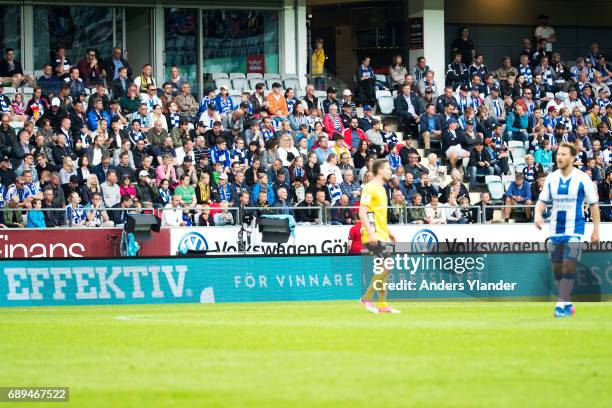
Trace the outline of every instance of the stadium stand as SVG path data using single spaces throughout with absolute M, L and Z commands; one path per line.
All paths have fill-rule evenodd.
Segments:
M 526 78 L 527 67 L 503 67 L 490 73 L 486 67 L 449 62 L 444 89 L 433 89 L 422 67 L 391 66 L 386 74 L 375 73 L 371 82 L 366 81 L 370 67 L 360 66 L 354 89 L 317 88 L 311 93 L 303 79 L 292 73 L 267 73 L 219 72 L 208 74 L 210 91 L 198 102 L 187 83 L 175 88 L 163 83 L 139 89 L 131 81 L 145 76 L 137 72 L 123 84 L 103 82 L 87 86 L 77 73 L 61 81 L 43 70 L 36 70 L 37 87 L 26 82 L 1 89 L 0 162 L 0 206 L 7 210 L 15 205 L 27 216 L 28 211 L 43 211 L 45 227 L 122 224 L 121 212 L 155 211 L 159 214 L 177 205 L 184 209 L 178 219 L 162 217 L 167 225 L 214 225 L 213 216 L 223 204 L 235 211 L 251 209 L 257 213 L 293 214 L 298 222 L 313 222 L 302 208 L 316 207 L 324 215 L 316 222 L 330 224 L 354 224 L 360 189 L 370 178 L 366 164 L 373 158 L 387 158 L 395 174 L 388 187 L 390 211 L 412 207 L 416 191 L 425 198 L 422 205 L 427 205 L 431 194 L 439 195 L 441 204 L 448 205 L 450 195 L 467 205 L 480 206 L 480 192 L 489 192 L 493 203 L 501 204 L 517 174 L 522 174 L 535 199 L 539 193 L 536 177 L 553 169 L 556 147 L 562 140 L 574 143 L 580 152 L 575 166 L 588 173 L 597 185 L 601 204 L 609 206 L 612 181 L 610 68 L 603 55 L 582 59 L 568 67 L 544 54 L 539 59 L 530 56 L 529 68 L 536 74 Z M 477 143 L 484 143 L 484 160 L 494 170 L 493 175 L 477 173 L 477 184 L 469 187 L 470 155 Z M 21 223 L 5 222 L 6 211 L 0 211 L 0 226 L 21 227 Z M 495 210 L 493 220 L 504 221 L 502 211 Z M 49 90 L 48 81 L 57 79 L 58 88 Z M 345 208 L 350 216 L 333 217 Z M 277 82 L 282 87 L 278 93 L 272 89 Z M 419 222 L 405 217 L 397 222 Z M 469 218 L 461 222 L 480 222 Z

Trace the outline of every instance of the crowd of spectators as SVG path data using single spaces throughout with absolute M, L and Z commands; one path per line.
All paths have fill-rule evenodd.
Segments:
M 43 75 L 37 79 L 23 73 L 10 48 L 0 66 L 0 82 L 13 86 L 35 85 L 33 95 L 27 102 L 19 91 L 9 100 L 0 86 L 0 207 L 0 227 L 121 226 L 130 212 L 155 211 L 167 226 L 238 225 L 246 215 L 289 214 L 302 223 L 355 224 L 361 186 L 372 178 L 367 166 L 376 158 L 387 158 L 394 173 L 387 186 L 389 201 L 389 220 L 393 223 L 468 223 L 476 221 L 469 192 L 480 192 L 480 205 L 490 205 L 492 199 L 480 181 L 484 175 L 515 175 L 504 200 L 507 205 L 530 204 L 536 201 L 545 174 L 554 169 L 556 147 L 562 140 L 574 143 L 580 152 L 575 165 L 597 182 L 601 203 L 610 203 L 612 106 L 610 95 L 612 72 L 596 43 L 571 69 L 562 64 L 559 53 L 551 53 L 544 37 L 540 36 L 535 50 L 526 38 L 518 60 L 505 57 L 500 68 L 490 72 L 464 29 L 441 86 L 423 56 L 408 70 L 398 56 L 390 70 L 390 86 L 397 90 L 395 116 L 377 116 L 373 76 L 368 57 L 361 61 L 356 87 L 359 97 L 356 101 L 350 89 L 329 88 L 320 102 L 313 85 L 306 85 L 303 98 L 297 99 L 296 90 L 273 83 L 269 92 L 262 81 L 251 94 L 244 91 L 239 104 L 233 101 L 225 87 L 207 89 L 202 100 L 196 99 L 189 84 L 174 66 L 167 81 L 158 85 L 148 64 L 135 74 L 117 47 L 106 60 L 100 60 L 93 48 L 74 66 L 61 48 L 55 60 L 43 67 Z M 514 168 L 512 142 L 518 142 L 527 153 L 524 165 Z M 512 216 L 511 207 L 504 210 L 504 219 Z M 424 150 L 419 152 L 412 143 L 416 140 Z M 483 211 L 488 222 L 492 217 L 491 211 Z M 402 136 L 392 129 L 397 121 Z M 609 209 L 603 211 L 604 220 L 609 220 Z

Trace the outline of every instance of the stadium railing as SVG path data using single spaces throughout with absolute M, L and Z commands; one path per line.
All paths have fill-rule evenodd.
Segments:
M 262 215 L 278 215 L 289 214 L 295 216 L 297 211 L 302 210 L 317 211 L 316 222 L 309 224 L 322 225 L 347 225 L 342 223 L 342 218 L 335 214 L 346 210 L 350 212 L 353 220 L 358 220 L 358 208 L 351 206 L 322 206 L 300 207 L 296 206 L 290 207 L 262 207 L 250 206 L 248 207 L 227 207 L 226 211 L 232 214 L 233 221 L 224 226 L 239 226 L 243 224 L 243 214 L 251 214 L 255 218 Z M 111 220 L 115 218 L 109 213 L 116 211 L 124 211 L 130 214 L 154 214 L 161 217 L 164 208 L 105 208 L 97 210 L 89 207 L 84 207 L 79 209 L 63 208 L 49 208 L 39 210 L 44 212 L 62 213 L 63 223 L 57 227 L 75 227 L 76 212 L 90 213 L 96 211 L 105 211 Z M 513 213 L 524 213 L 526 208 L 534 209 L 536 205 L 515 205 L 509 206 L 492 204 L 485 207 L 474 205 L 458 208 L 470 210 L 472 223 L 477 224 L 486 223 L 484 208 L 491 209 L 497 214 L 493 217 L 493 222 L 503 222 L 501 214 L 505 208 L 511 206 Z M 390 224 L 413 224 L 414 220 L 409 219 L 408 212 L 412 209 L 428 209 L 424 206 L 406 206 L 401 209 L 391 206 L 386 208 L 397 216 L 397 222 L 390 222 Z M 6 218 L 5 213 L 17 211 L 21 212 L 23 216 L 23 226 L 27 226 L 27 214 L 34 209 L 22 208 L 0 208 L 0 225 Z M 197 225 L 197 217 L 204 210 L 200 207 L 184 207 L 185 211 L 192 216 L 193 222 Z M 612 204 L 599 204 L 601 212 L 606 214 L 612 212 Z M 218 207 L 210 207 L 210 211 L 213 216 L 225 210 Z M 451 208 L 457 209 L 457 207 L 438 205 L 436 209 L 443 210 Z M 585 205 L 584 211 L 588 222 L 592 221 Z M 514 222 L 530 222 L 531 220 L 518 218 Z M 609 218 L 602 217 L 602 222 L 609 222 Z M 86 227 L 84 222 L 77 227 Z

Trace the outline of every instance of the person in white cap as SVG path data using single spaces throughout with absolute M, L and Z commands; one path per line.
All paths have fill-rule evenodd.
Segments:
M 350 104 L 352 110 L 352 114 L 355 115 L 356 113 L 356 105 L 352 99 L 353 95 L 350 89 L 345 89 L 343 92 L 343 97 L 341 103 L 340 101 L 340 106 L 342 106 L 346 103 Z

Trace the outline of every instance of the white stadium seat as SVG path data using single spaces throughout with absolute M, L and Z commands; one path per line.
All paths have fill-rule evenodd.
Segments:
M 231 87 L 231 83 L 229 79 L 227 78 L 220 78 L 215 80 L 215 85 L 218 90 L 221 86 L 224 86 L 228 88 L 229 90 Z
M 394 100 L 392 96 L 390 91 L 382 91 L 378 90 L 380 91 L 376 91 L 376 96 L 379 107 L 382 114 L 387 115 L 391 114 L 394 110 Z
M 241 91 L 249 87 L 249 83 L 247 79 L 245 78 L 234 78 L 236 79 L 232 79 L 232 88 Z
M 247 73 L 246 76 L 247 79 L 263 78 L 263 75 L 260 73 Z
M 214 81 L 218 80 L 216 79 L 229 78 L 227 73 L 213 73 L 212 76 L 213 81 Z
M 254 89 L 256 89 L 256 85 L 259 83 L 263 83 L 265 86 L 265 81 L 264 79 L 260 77 L 261 78 L 252 78 L 248 80 L 249 84 L 249 88 Z
M 286 79 L 283 81 L 285 90 L 286 89 L 288 88 L 292 88 L 295 90 L 300 88 L 300 84 L 298 79 L 297 78 L 293 78 L 291 79 Z
M 281 79 L 281 75 L 277 73 L 265 73 L 263 77 L 267 80 L 270 79 L 276 79 L 280 80 Z
M 246 78 L 246 74 L 242 73 L 229 73 L 229 79 L 244 79 Z

